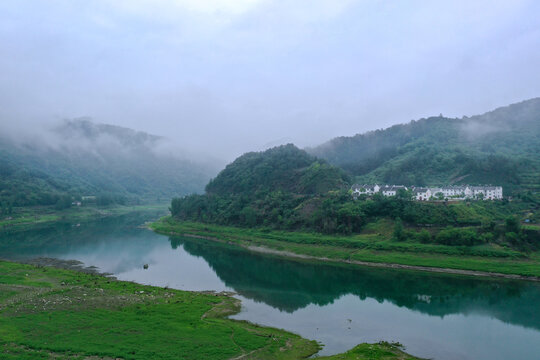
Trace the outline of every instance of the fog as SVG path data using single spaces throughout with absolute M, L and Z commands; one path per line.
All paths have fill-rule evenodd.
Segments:
M 166 137 L 190 153 L 203 153 L 229 160 L 244 152 L 290 142 L 302 147 L 316 145 L 336 136 L 351 135 L 441 113 L 451 117 L 469 116 L 540 95 L 540 1 L 410 1 L 404 2 L 331 0 L 270 1 L 266 0 L 103 0 L 89 1 L 57 0 L 45 1 L 3 0 L 0 4 L 0 131 L 15 135 L 53 125 L 67 118 L 90 117 L 96 122 L 118 125 Z

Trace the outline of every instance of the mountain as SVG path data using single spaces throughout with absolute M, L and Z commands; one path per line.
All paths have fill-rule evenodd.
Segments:
M 459 202 L 454 204 L 413 201 L 409 192 L 404 191 L 391 198 L 379 194 L 354 200 L 350 192 L 351 179 L 342 169 L 289 144 L 262 151 L 244 154 L 230 164 L 208 183 L 205 194 L 172 199 L 171 214 L 176 220 L 245 227 L 260 227 L 284 230 L 302 230 L 333 234 L 348 234 L 361 232 L 368 228 L 375 229 L 379 236 L 386 231 L 386 240 L 392 239 L 387 228 L 396 225 L 395 238 L 401 241 L 408 237 L 414 241 L 458 245 L 482 244 L 497 239 L 512 242 L 515 237 L 514 245 L 526 247 L 535 240 L 536 233 L 530 236 L 524 232 L 517 237 L 519 226 L 506 228 L 502 223 L 510 216 L 521 213 L 532 219 L 537 205 L 533 197 L 520 197 L 523 201 L 496 201 Z M 335 139 L 326 146 L 324 154 L 334 163 L 341 162 L 350 172 L 359 171 L 365 177 L 411 176 L 410 181 L 420 182 L 422 174 L 427 181 L 444 181 L 444 176 L 454 180 L 459 171 L 469 171 L 461 178 L 476 181 L 500 180 L 509 183 L 525 173 L 524 161 L 538 161 L 534 156 L 535 137 L 525 134 L 525 129 L 533 129 L 537 124 L 528 115 L 517 119 L 511 135 L 522 134 L 521 144 L 509 143 L 503 152 L 491 151 L 486 145 L 510 141 L 502 137 L 498 128 L 507 123 L 499 111 L 467 120 L 431 118 L 356 137 Z M 360 149 L 372 154 L 358 153 L 364 160 L 360 161 L 352 154 Z M 349 157 L 342 154 L 344 144 L 349 145 Z M 414 231 L 403 230 L 403 222 Z M 517 221 L 510 217 L 509 225 Z
M 206 187 L 207 193 L 220 195 L 231 194 L 252 194 L 258 192 L 265 192 L 280 191 L 298 194 L 316 194 L 323 193 L 343 187 L 350 180 L 343 171 L 322 161 L 291 144 L 271 148 L 263 152 L 252 152 L 242 155 L 220 172 L 216 178 L 210 181 Z
M 54 204 L 62 197 L 97 196 L 108 202 L 162 201 L 169 198 L 196 192 L 202 192 L 204 184 L 217 172 L 215 164 L 207 160 L 193 161 L 173 147 L 165 138 L 126 128 L 111 125 L 94 123 L 88 119 L 67 120 L 55 127 L 27 137 L 11 138 L 0 135 L 0 202 L 17 206 Z
M 349 137 L 338 137 L 314 148 L 306 149 L 311 154 L 324 159 L 332 164 L 341 167 L 356 177 L 358 182 L 374 182 L 413 185 L 478 184 L 499 184 L 504 186 L 507 193 L 526 190 L 536 192 L 540 189 L 540 102 L 540 97 L 504 107 L 481 115 L 459 118 L 433 117 Z
M 299 149 L 291 144 L 271 148 L 263 152 L 253 152 L 242 155 L 220 172 L 217 177 L 210 181 L 206 187 L 206 195 L 193 195 L 173 199 L 171 203 L 171 214 L 179 219 L 221 224 L 248 226 L 265 226 L 277 228 L 320 228 L 324 213 L 314 214 L 328 196 L 345 197 L 350 200 L 350 195 L 345 195 L 350 186 L 350 179 L 344 171 Z

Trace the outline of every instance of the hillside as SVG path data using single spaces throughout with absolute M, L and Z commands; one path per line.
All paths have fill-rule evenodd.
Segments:
M 162 201 L 171 197 L 196 192 L 202 192 L 203 186 L 215 172 L 215 165 L 207 161 L 191 161 L 171 147 L 166 139 L 134 130 L 106 124 L 96 124 L 87 119 L 65 120 L 60 125 L 34 136 L 11 138 L 4 136 L 0 137 L 0 202 L 11 206 L 50 205 L 57 203 L 63 197 L 97 196 L 98 200 L 105 202 L 119 202 Z
M 180 219 L 213 223 L 252 226 L 262 225 L 276 228 L 319 227 L 323 214 L 313 214 L 325 197 L 332 193 L 346 193 L 350 185 L 350 179 L 342 170 L 310 155 L 291 144 L 269 149 L 263 152 L 253 152 L 242 155 L 220 172 L 216 178 L 210 181 L 206 188 L 206 194 L 173 199 L 171 205 L 171 214 Z
M 210 181 L 205 190 L 211 194 L 246 194 L 260 192 L 283 191 L 298 194 L 316 194 L 323 193 L 343 187 L 350 180 L 343 171 L 322 161 L 291 144 L 275 147 L 263 152 L 252 152 L 242 155 L 220 172 L 216 178 Z
M 433 117 L 349 137 L 340 137 L 306 151 L 343 168 L 356 177 L 358 182 L 379 182 L 412 185 L 475 184 L 502 184 L 506 193 L 525 191 L 539 192 L 540 188 L 540 111 L 540 97 L 494 110 L 482 115 L 457 119 L 441 117 Z

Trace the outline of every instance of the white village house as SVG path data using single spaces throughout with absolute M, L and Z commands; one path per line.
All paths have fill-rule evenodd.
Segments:
M 384 196 L 396 196 L 398 191 L 401 189 L 407 191 L 407 187 L 400 185 L 383 185 L 380 190 Z
M 503 198 L 503 190 L 501 186 L 472 186 L 467 185 L 463 186 L 429 187 L 410 187 L 414 198 L 419 201 L 425 201 L 433 199 L 456 200 L 474 199 L 493 200 L 499 200 Z M 353 196 L 366 195 L 372 195 L 376 193 L 380 193 L 385 196 L 395 196 L 400 189 L 405 190 L 410 190 L 402 185 L 364 185 L 354 184 L 351 188 Z
M 376 184 L 374 185 L 364 185 L 354 184 L 351 189 L 353 192 L 353 194 L 360 195 L 364 194 L 369 195 L 371 195 L 380 191 L 380 186 Z

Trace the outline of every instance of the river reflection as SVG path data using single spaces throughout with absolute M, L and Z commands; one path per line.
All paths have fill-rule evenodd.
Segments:
M 254 254 L 224 244 L 187 238 L 168 238 L 138 227 L 150 214 L 139 214 L 74 226 L 66 224 L 31 232 L 0 235 L 0 257 L 15 259 L 42 256 L 79 260 L 114 274 L 120 279 L 187 290 L 231 290 L 237 292 L 243 301 L 242 312 L 233 317 L 289 330 L 325 344 L 322 355 L 345 351 L 360 342 L 384 340 L 402 342 L 413 355 L 441 359 L 540 359 L 540 285 L 531 282 L 487 279 L 407 271 L 319 264 L 281 259 L 267 255 Z M 149 270 L 141 268 L 148 262 Z

